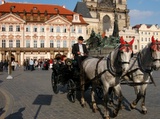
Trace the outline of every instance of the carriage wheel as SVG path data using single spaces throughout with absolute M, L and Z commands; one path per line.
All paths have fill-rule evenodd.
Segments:
M 52 72 L 51 81 L 53 92 L 56 94 L 58 94 L 59 90 L 58 92 L 58 81 L 57 77 L 56 77 L 54 72 Z
M 67 81 L 67 86 L 68 92 L 67 96 L 70 101 L 74 103 L 75 102 L 76 94 L 76 85 L 72 79 L 69 79 L 68 83 Z
M 98 97 L 98 98 L 102 100 L 103 98 L 103 94 L 104 96 L 103 91 L 104 90 L 100 87 L 97 87 L 96 89 L 96 93 Z

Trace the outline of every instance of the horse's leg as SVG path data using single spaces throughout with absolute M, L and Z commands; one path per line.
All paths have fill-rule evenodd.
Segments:
M 113 111 L 113 115 L 116 116 L 118 115 L 119 110 L 120 110 L 122 105 L 120 104 L 122 104 L 123 96 L 121 90 L 120 84 L 119 84 L 115 86 L 114 89 L 115 94 L 118 98 L 118 104 L 117 108 Z
M 80 74 L 81 74 L 80 77 L 80 84 L 81 98 L 81 105 L 83 108 L 86 104 L 85 103 L 84 95 L 85 87 L 85 78 L 84 71 L 81 71 Z
M 98 108 L 97 109 L 97 105 L 95 99 L 95 91 L 96 85 L 94 81 L 92 83 L 91 95 L 91 99 L 92 103 L 93 112 L 96 112 Z
M 143 85 L 142 88 L 142 95 L 143 93 L 142 97 L 142 101 L 141 105 L 142 109 L 142 113 L 145 114 L 147 113 L 147 109 L 145 105 L 145 101 L 146 91 L 147 85 Z
M 135 109 L 137 104 L 140 99 L 141 99 L 142 95 L 140 91 L 141 86 L 136 86 L 134 87 L 135 91 L 135 92 L 137 96 L 135 100 L 130 104 L 131 109 Z
M 109 97 L 108 90 L 110 89 L 106 88 L 108 87 L 103 85 L 104 87 L 103 86 L 104 90 L 103 88 L 104 96 L 104 106 L 105 110 L 104 111 L 104 115 L 105 119 L 110 119 L 109 110 L 108 105 L 107 105 L 109 101 Z

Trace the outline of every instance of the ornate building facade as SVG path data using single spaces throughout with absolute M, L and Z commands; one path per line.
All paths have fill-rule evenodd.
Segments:
M 114 27 L 114 19 L 116 14 L 118 18 L 119 31 L 120 30 L 124 29 L 122 28 L 127 28 L 130 26 L 130 22 L 129 11 L 127 8 L 127 0 L 81 0 L 84 2 L 78 2 L 74 10 L 75 12 L 80 13 L 84 16 L 84 18 L 89 24 L 87 28 L 88 33 L 90 34 L 93 29 L 95 32 L 99 32 L 101 33 L 105 32 Z M 82 7 L 83 5 L 83 9 L 81 9 Z
M 77 37 L 81 35 L 86 39 L 86 28 L 88 24 L 84 21 L 83 16 L 79 14 L 71 11 L 67 9 L 63 6 L 44 4 L 21 3 L 14 3 L 6 2 L 2 0 L 2 4 L 0 6 L 0 60 L 8 59 L 9 52 L 11 52 L 12 60 L 17 61 L 22 64 L 24 59 L 48 59 L 53 58 L 58 53 L 64 54 L 68 56 L 72 58 L 71 49 L 73 43 L 77 42 Z

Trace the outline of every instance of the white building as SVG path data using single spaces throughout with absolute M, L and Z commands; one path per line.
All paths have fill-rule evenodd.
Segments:
M 71 51 L 71 47 L 73 43 L 77 42 L 77 38 L 81 35 L 86 39 L 86 28 L 88 24 L 84 21 L 83 16 L 79 14 L 71 11 L 67 9 L 63 6 L 44 4 L 19 3 L 14 3 L 6 2 L 2 0 L 2 4 L 0 6 L 0 60 L 8 59 L 8 55 L 11 50 L 12 59 L 21 63 L 22 64 L 24 59 L 48 59 L 53 58 L 58 53 L 64 54 L 68 56 L 68 57 L 72 57 Z

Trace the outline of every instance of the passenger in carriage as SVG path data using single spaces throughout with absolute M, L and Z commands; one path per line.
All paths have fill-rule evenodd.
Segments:
M 78 39 L 78 43 L 73 44 L 72 49 L 72 53 L 74 57 L 74 60 L 78 61 L 77 62 L 78 67 L 80 70 L 82 66 L 81 65 L 82 61 L 86 58 L 87 58 L 88 54 L 88 52 L 87 48 L 85 44 L 83 44 L 83 40 L 84 40 L 82 36 L 79 36 Z

